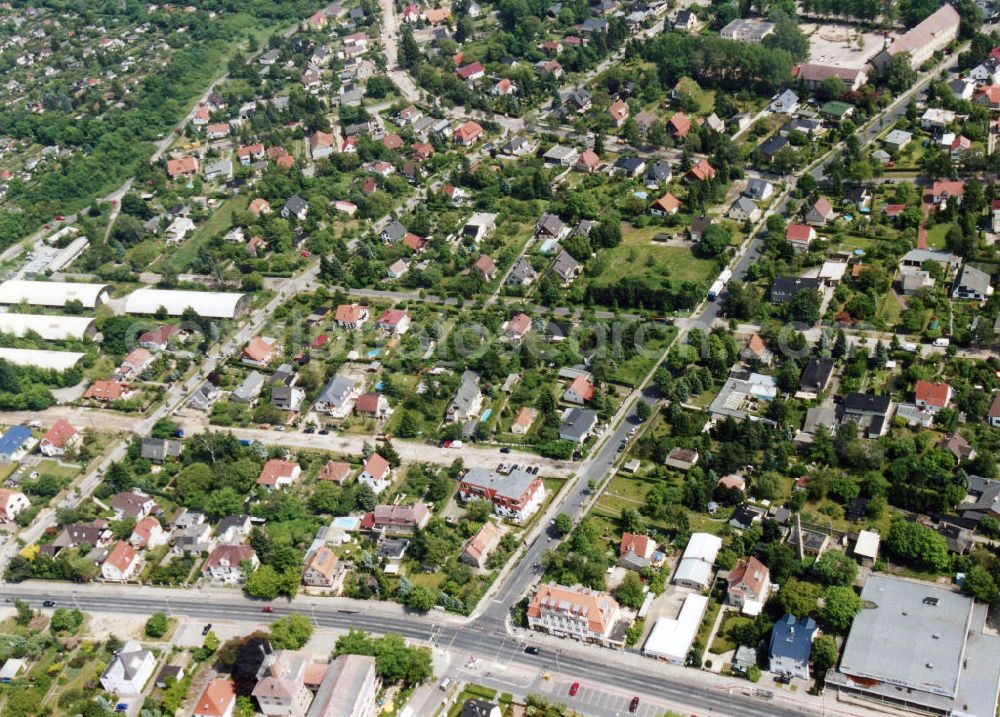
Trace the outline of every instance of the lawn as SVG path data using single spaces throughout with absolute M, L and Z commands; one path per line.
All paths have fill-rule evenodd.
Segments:
M 926 238 L 928 245 L 932 250 L 944 249 L 946 245 L 945 237 L 952 224 L 943 222 L 928 227 Z
M 249 203 L 249 195 L 240 195 L 230 199 L 217 211 L 185 242 L 165 261 L 166 267 L 178 273 L 183 272 L 189 263 L 208 242 L 214 237 L 222 234 L 231 228 L 233 214 L 238 211 L 245 211 Z
M 880 303 L 877 313 L 877 318 L 883 321 L 890 326 L 898 324 L 902 313 L 902 308 L 893 291 L 889 291 L 885 295 Z
M 652 272 L 660 276 L 668 276 L 674 280 L 707 281 L 715 272 L 715 262 L 695 257 L 691 250 L 683 247 L 663 246 L 652 242 L 655 236 L 664 233 L 664 229 L 656 225 L 635 229 L 625 225 L 623 229 L 623 240 L 619 246 L 601 252 L 600 259 L 604 266 L 598 277 L 602 283 L 613 283 L 627 276 L 639 275 Z
M 730 633 L 733 629 L 743 625 L 751 624 L 754 621 L 750 618 L 740 616 L 734 613 L 730 613 L 724 620 L 718 630 L 710 648 L 710 652 L 717 655 L 722 654 L 736 649 L 738 645 L 730 639 Z
M 715 100 L 715 91 L 702 89 L 694 79 L 687 77 L 682 77 L 675 86 L 681 93 L 691 96 L 697 104 L 697 114 L 709 114 L 714 110 Z
M 60 465 L 56 460 L 44 459 L 38 463 L 36 470 L 41 475 L 50 475 L 62 479 L 72 479 L 80 472 L 77 467 Z

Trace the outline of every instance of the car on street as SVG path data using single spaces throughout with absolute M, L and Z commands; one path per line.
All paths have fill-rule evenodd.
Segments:
M 264 606 L 261 611 L 264 613 L 273 613 L 274 611 L 274 607 L 269 605 L 270 606 Z
M 56 605 L 55 601 L 51 600 L 47 600 L 43 601 L 43 607 L 49 608 L 54 607 Z
M 579 682 L 573 682 L 569 689 L 569 696 L 574 697 L 579 690 L 580 686 Z
M 540 649 L 535 646 L 528 646 L 524 648 L 524 654 L 536 655 L 536 656 L 540 654 Z
M 638 696 L 634 696 L 631 701 L 629 708 L 629 712 L 634 714 L 637 710 L 639 705 L 639 701 L 640 701 Z
M 511 452 L 511 449 L 508 447 L 501 447 L 499 451 L 503 454 L 507 454 Z

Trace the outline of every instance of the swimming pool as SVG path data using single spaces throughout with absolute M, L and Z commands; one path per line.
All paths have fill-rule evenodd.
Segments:
M 492 414 L 492 409 L 490 408 L 483 412 L 480 421 L 484 423 L 488 421 Z
M 376 349 L 369 350 L 367 354 L 368 358 L 374 358 L 379 356 L 381 352 L 381 348 L 374 348 Z

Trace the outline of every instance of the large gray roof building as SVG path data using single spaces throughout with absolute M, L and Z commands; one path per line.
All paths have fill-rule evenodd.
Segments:
M 839 691 L 886 703 L 891 703 L 935 714 L 962 715 L 969 717 L 992 717 L 995 713 L 1000 684 L 1000 637 L 983 633 L 988 606 L 974 603 L 970 597 L 930 584 L 882 575 L 871 575 L 860 593 L 864 606 L 855 618 L 845 646 L 839 669 L 828 674 L 827 685 Z

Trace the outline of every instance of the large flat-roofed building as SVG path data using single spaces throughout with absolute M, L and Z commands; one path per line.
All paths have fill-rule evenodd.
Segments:
M 732 21 L 720 30 L 720 35 L 723 39 L 754 44 L 758 44 L 775 31 L 776 25 L 771 22 L 754 19 L 739 18 Z
M 665 660 L 675 664 L 684 664 L 696 636 L 709 601 L 709 597 L 698 594 L 688 594 L 676 618 L 659 617 L 643 647 L 643 655 Z
M 854 697 L 925 713 L 971 717 L 993 717 L 1000 691 L 1000 637 L 984 633 L 987 605 L 974 603 L 973 598 L 931 584 L 881 575 L 871 575 L 861 593 L 863 607 L 854 620 L 838 670 L 827 672 L 826 685 L 844 697 Z
M 506 475 L 480 468 L 471 468 L 459 482 L 458 493 L 463 501 L 482 499 L 488 500 L 493 504 L 496 515 L 518 521 L 524 521 L 535 512 L 544 500 L 546 493 L 542 480 L 539 476 L 522 469 L 515 469 Z
M 211 318 L 232 319 L 243 313 L 246 309 L 248 298 L 245 294 L 219 292 L 167 290 L 144 288 L 135 291 L 127 297 L 125 307 L 126 314 L 156 314 L 162 306 L 167 314 L 173 316 L 182 315 L 188 308 L 193 309 L 200 317 Z
M 83 358 L 84 354 L 79 352 L 8 348 L 4 347 L 0 349 L 0 359 L 19 366 L 30 366 L 43 369 L 49 369 L 61 372 L 72 368 Z
M 79 301 L 85 309 L 93 309 L 106 302 L 110 295 L 109 286 L 105 284 L 95 284 L 18 280 L 9 280 L 0 284 L 0 304 L 10 305 L 24 303 L 35 306 L 65 307 L 69 301 Z
M 95 336 L 96 332 L 95 320 L 89 317 L 34 314 L 0 313 L 0 333 L 7 334 L 17 337 L 22 337 L 32 331 L 46 341 L 77 340 Z
M 946 47 L 957 38 L 960 24 L 960 15 L 950 4 L 946 4 L 898 38 L 871 60 L 872 65 L 879 71 L 883 71 L 889 66 L 893 57 L 904 52 L 909 53 L 912 67 L 918 68 L 938 51 Z

